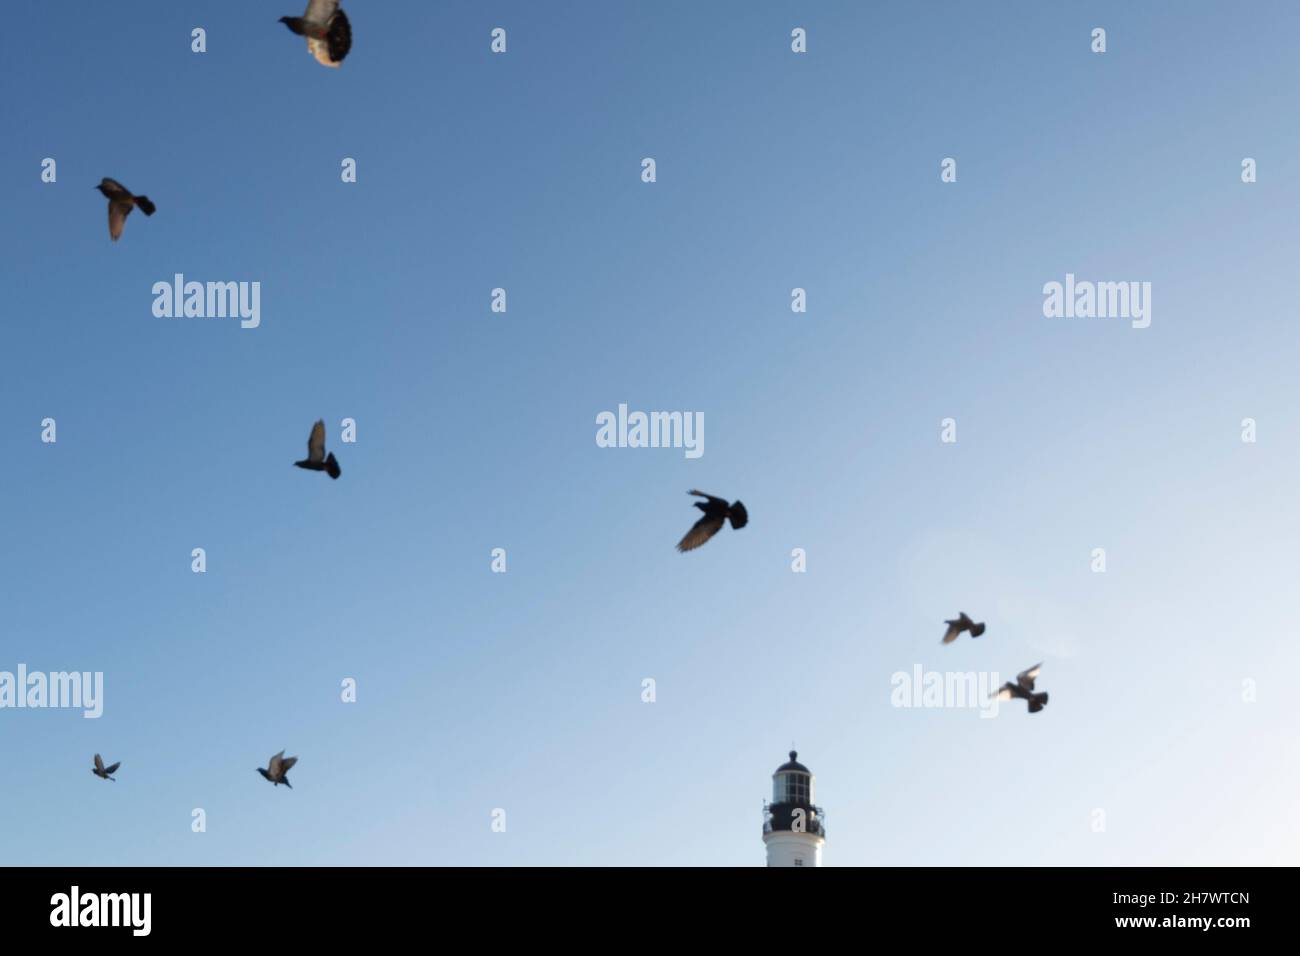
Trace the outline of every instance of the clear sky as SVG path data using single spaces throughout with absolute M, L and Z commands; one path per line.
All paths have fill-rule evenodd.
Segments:
M 104 712 L 0 709 L 0 864 L 762 864 L 761 804 L 792 741 L 816 775 L 829 831 L 825 865 L 1297 863 L 1297 550 L 1296 254 L 1300 167 L 1295 3 L 390 2 L 350 4 L 355 46 L 340 70 L 322 68 L 276 19 L 302 3 L 12 4 L 0 39 L 9 227 L 1 238 L 0 454 L 3 458 L 0 669 L 104 671 Z M 894 708 L 890 676 L 899 670 L 1016 672 L 1042 659 L 1045 711 Z M 261 324 L 153 317 L 153 283 L 186 279 L 261 282 Z M 596 415 L 618 407 L 703 412 L 706 452 L 596 447 Z M 1152 321 L 1043 317 L 1043 285 L 1065 278 L 1152 283 Z M 690 487 L 745 501 L 751 522 L 684 556 L 672 548 L 694 519 Z M 107 238 L 103 175 L 153 199 L 157 215 L 131 214 L 120 243 Z M 320 416 L 344 471 L 339 481 L 291 467 Z M 984 637 L 940 647 L 944 619 L 964 610 L 989 625 Z M 288 792 L 253 773 L 281 748 L 300 757 Z M 94 752 L 123 763 L 115 784 L 89 774 Z M 491 28 L 507 29 L 508 53 L 489 52 Z M 792 28 L 808 30 L 808 53 L 790 52 Z M 489 311 L 492 288 L 507 289 L 507 313 Z M 1242 158 L 1258 160 L 1258 183 L 1241 182 Z M 206 28 L 208 52 L 190 52 L 192 28 Z M 808 312 L 791 312 L 792 288 L 807 289 Z M 957 159 L 957 182 L 939 182 L 944 157 Z M 357 443 L 340 443 L 342 419 L 356 419 Z M 657 183 L 641 182 L 642 158 L 657 160 Z M 358 182 L 340 182 L 343 158 L 356 159 Z M 45 417 L 57 419 L 57 444 L 40 441 Z

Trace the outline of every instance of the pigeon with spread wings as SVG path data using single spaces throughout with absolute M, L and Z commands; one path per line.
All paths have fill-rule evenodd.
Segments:
M 106 177 L 95 187 L 109 200 L 108 215 L 110 238 L 115 241 L 119 239 L 123 231 L 125 222 L 132 209 L 138 207 L 147 216 L 152 216 L 157 207 L 145 195 L 136 196 L 115 180 Z
M 115 778 L 111 776 L 121 765 L 120 761 L 106 768 L 100 755 L 97 752 L 94 756 L 94 766 L 92 769 L 92 773 L 101 778 L 115 782 Z
M 737 501 L 730 505 L 723 499 L 712 496 L 696 490 L 690 490 L 688 494 L 704 498 L 706 502 L 697 502 L 693 505 L 702 511 L 703 515 L 678 543 L 677 548 L 680 552 L 690 551 L 703 545 L 721 529 L 726 521 L 730 520 L 733 529 L 743 528 L 748 522 L 747 511 L 741 502 Z
M 946 620 L 947 629 L 942 640 L 942 644 L 948 644 L 956 640 L 961 633 L 969 631 L 973 639 L 981 636 L 985 630 L 985 623 L 975 623 L 965 612 L 961 612 L 958 619 Z
M 1035 713 L 1043 709 L 1048 701 L 1048 694 L 1044 692 L 1034 693 L 1035 681 L 1038 676 L 1042 666 L 1041 662 L 1018 674 L 1015 682 L 1006 682 L 993 696 L 1000 700 L 1023 699 L 1028 702 L 1028 713 Z
M 277 786 L 282 783 L 292 790 L 291 785 L 287 778 L 287 772 L 297 763 L 298 757 L 291 757 L 285 758 L 283 750 L 271 757 L 267 768 L 255 768 L 265 779 Z
M 339 67 L 351 48 L 352 38 L 350 23 L 338 0 L 310 0 L 303 17 L 281 17 L 280 21 L 293 32 L 306 37 L 309 52 L 320 64 L 331 67 Z
M 332 479 L 336 479 L 341 475 L 341 470 L 332 452 L 326 456 L 325 449 L 325 426 L 323 420 L 319 420 L 313 427 L 309 437 L 308 446 L 308 455 L 306 459 L 294 462 L 294 465 L 303 469 L 327 472 Z

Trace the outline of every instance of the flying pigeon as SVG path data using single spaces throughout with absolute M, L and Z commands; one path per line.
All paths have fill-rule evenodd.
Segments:
M 297 763 L 298 757 L 283 758 L 284 750 L 271 757 L 267 768 L 255 768 L 265 779 L 277 786 L 282 783 L 290 789 L 293 789 L 287 778 L 287 772 Z
M 96 188 L 109 200 L 108 211 L 110 236 L 115 242 L 122 234 L 125 221 L 133 208 L 138 207 L 147 216 L 152 216 L 156 209 L 155 204 L 143 195 L 136 196 L 115 180 L 105 177 Z
M 697 521 L 677 545 L 677 550 L 684 552 L 697 548 L 705 543 L 723 527 L 725 520 L 729 519 L 734 530 L 742 528 L 747 524 L 748 518 L 746 509 L 740 500 L 729 506 L 724 499 L 708 495 L 697 490 L 690 490 L 688 494 L 705 498 L 706 502 L 697 502 L 693 504 L 703 512 L 703 517 Z
M 319 420 L 313 427 L 309 437 L 308 446 L 308 458 L 293 463 L 297 466 L 308 470 L 326 471 L 332 479 L 337 479 L 341 475 L 341 470 L 332 451 L 326 458 L 325 451 L 325 426 L 323 420 Z
M 100 755 L 97 752 L 94 756 L 94 766 L 91 772 L 100 778 L 115 781 L 111 775 L 120 767 L 120 762 L 112 764 L 106 768 Z
M 975 623 L 966 613 L 962 612 L 957 619 L 944 621 L 948 626 L 942 641 L 943 645 L 955 641 L 962 632 L 969 631 L 973 639 L 981 636 L 985 630 L 984 622 Z
M 1007 682 L 993 696 L 1000 700 L 1023 699 L 1028 701 L 1028 713 L 1035 713 L 1043 709 L 1048 701 L 1048 696 L 1046 692 L 1033 693 L 1036 679 L 1041 669 L 1042 664 L 1040 663 L 1018 674 L 1015 683 Z
M 285 24 L 292 32 L 306 37 L 309 52 L 320 64 L 331 67 L 339 67 L 350 50 L 352 42 L 350 23 L 344 11 L 339 8 L 339 0 L 310 0 L 303 17 L 281 17 L 279 21 Z

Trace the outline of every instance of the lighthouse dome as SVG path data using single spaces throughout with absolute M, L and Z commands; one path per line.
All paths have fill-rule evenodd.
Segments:
M 778 767 L 776 773 L 780 773 L 790 771 L 794 771 L 806 774 L 812 773 L 808 768 L 797 761 L 797 751 L 793 750 L 789 751 L 789 761 Z

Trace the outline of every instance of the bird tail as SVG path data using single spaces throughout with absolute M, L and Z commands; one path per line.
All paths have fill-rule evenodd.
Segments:
M 152 216 L 156 210 L 155 204 L 145 196 L 135 196 L 135 205 L 147 216 Z
M 972 625 L 970 629 L 970 633 L 972 637 L 979 637 L 985 632 L 985 623 L 981 622 Z
M 1030 696 L 1030 701 L 1028 710 L 1031 714 L 1042 710 L 1048 700 L 1048 695 L 1046 691 Z
M 341 470 L 332 451 L 328 456 L 325 463 L 327 472 L 332 479 L 336 479 L 341 475 Z
M 747 511 L 741 502 L 737 501 L 729 508 L 729 519 L 733 529 L 739 529 L 744 527 L 748 521 Z
M 281 781 L 284 785 L 290 789 L 293 789 L 291 784 L 285 776 Z

